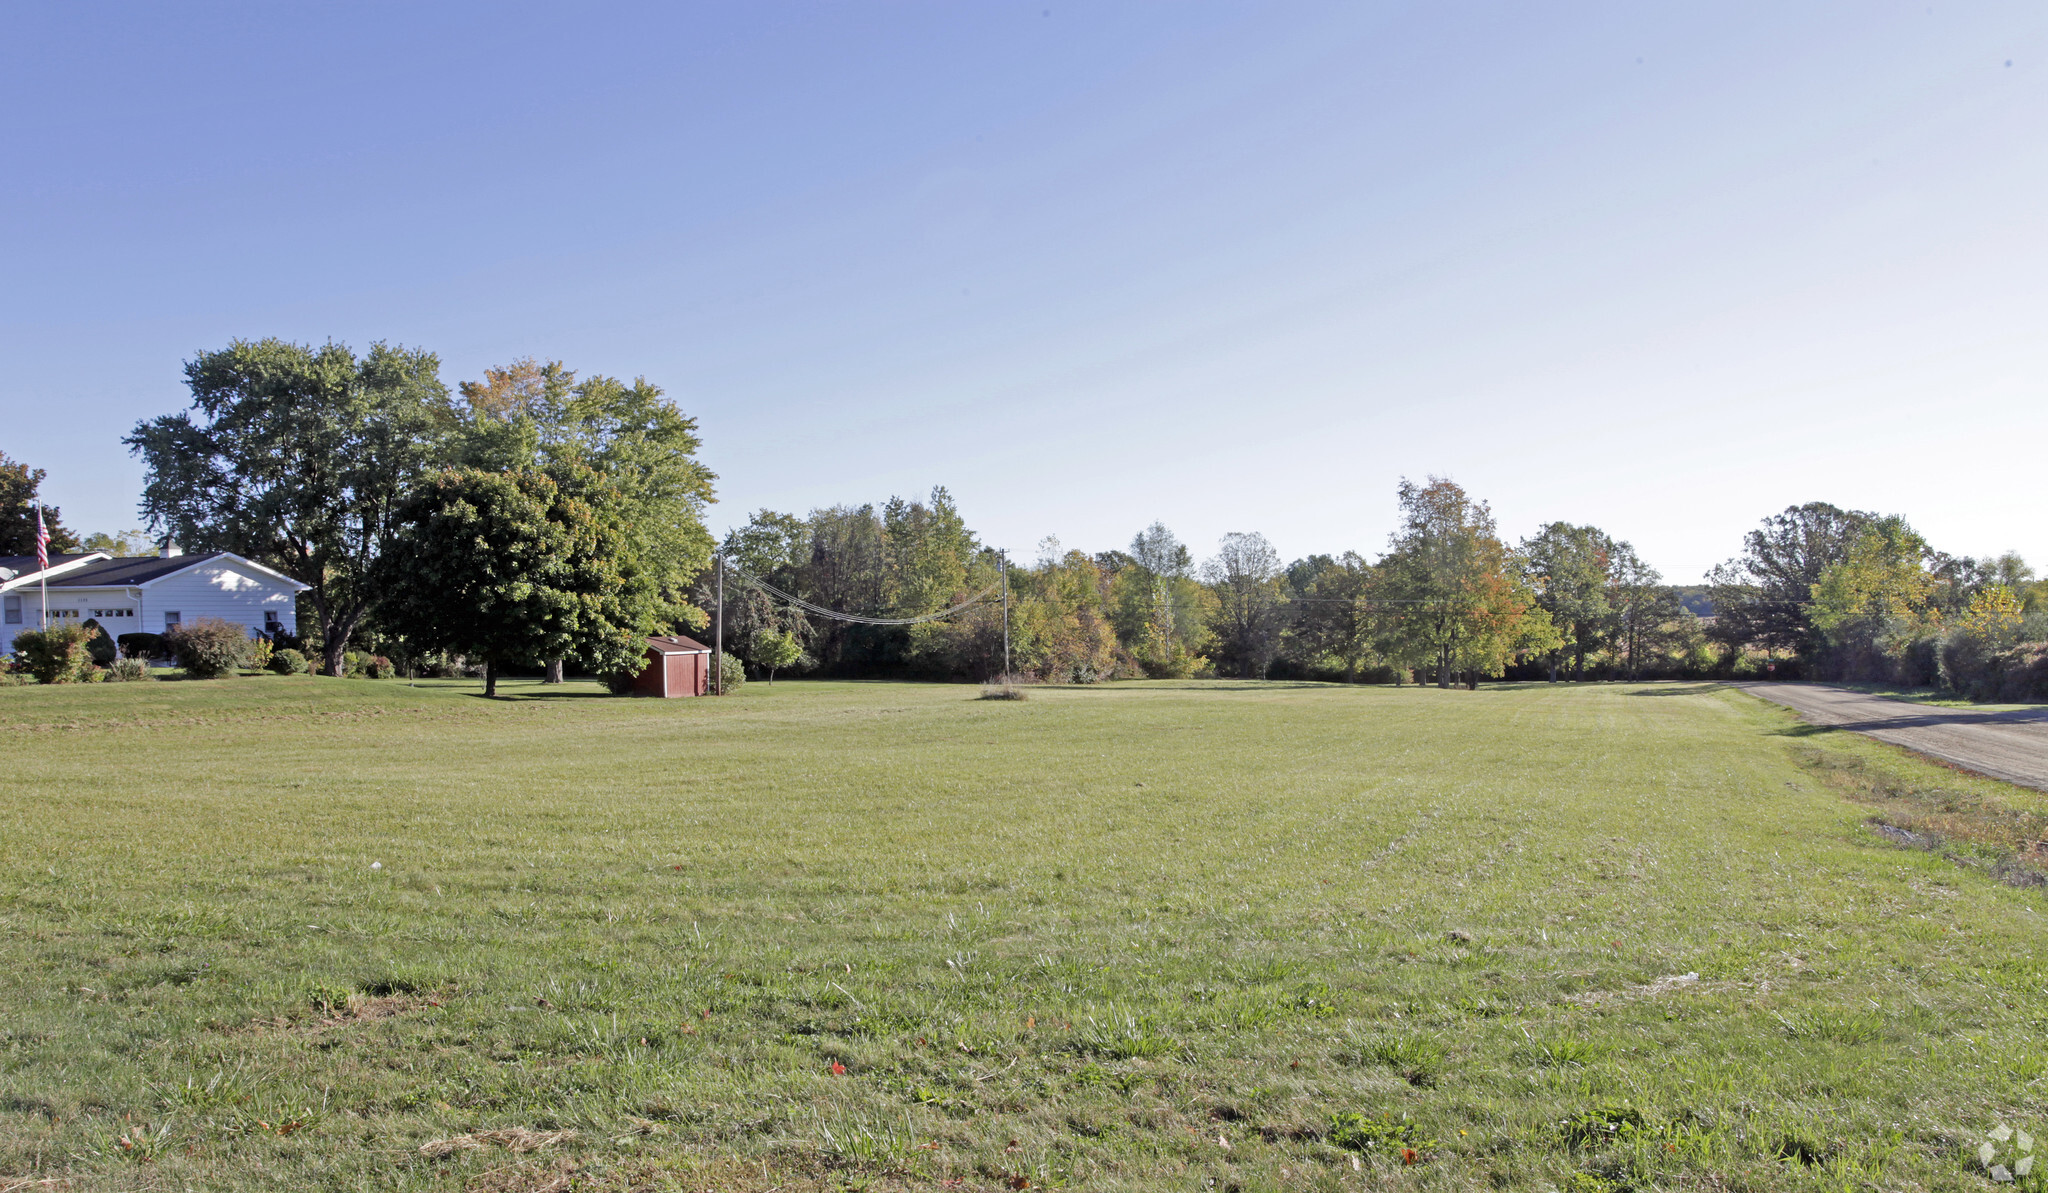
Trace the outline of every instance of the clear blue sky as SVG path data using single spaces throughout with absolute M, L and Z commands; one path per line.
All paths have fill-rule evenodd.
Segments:
M 137 420 L 183 407 L 180 362 L 236 337 L 407 343 L 439 351 L 450 383 L 525 354 L 659 383 L 701 421 L 725 527 L 761 506 L 796 511 L 948 485 L 988 540 L 1028 555 L 1046 534 L 1094 551 L 1162 518 L 1203 554 L 1224 531 L 1263 530 L 1285 555 L 1382 547 L 1401 475 L 1448 474 L 1491 502 L 1511 536 L 1555 519 L 1601 524 L 1681 582 L 1730 554 L 1761 515 L 1812 498 L 1905 515 L 1946 550 L 2017 550 L 2048 566 L 2048 217 L 2048 5 L 1144 4 L 1027 4 L 388 5 L 13 5 L 0 12 L 0 227 L 5 227 L 0 450 L 50 471 L 45 493 L 83 531 L 133 526 L 140 471 L 118 440 Z

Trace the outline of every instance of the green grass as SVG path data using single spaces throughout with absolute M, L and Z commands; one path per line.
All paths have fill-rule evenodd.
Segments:
M 975 687 L 783 682 L 720 701 L 619 700 L 525 684 L 488 703 L 469 684 L 266 678 L 0 692 L 0 1175 L 75 1189 L 742 1189 L 857 1188 L 1320 1189 L 1983 1188 L 1971 1151 L 1999 1121 L 2048 1136 L 2044 895 L 1874 835 L 1840 777 L 1883 775 L 2040 813 L 2035 796 L 1940 770 L 1853 735 L 1813 732 L 1776 707 L 1706 685 L 1493 686 L 1476 692 L 1190 682 L 1033 690 L 1025 703 L 980 700 Z

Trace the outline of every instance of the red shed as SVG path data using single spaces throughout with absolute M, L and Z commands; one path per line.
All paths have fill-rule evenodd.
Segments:
M 635 695 L 661 697 L 684 697 L 706 695 L 709 690 L 711 649 L 685 636 L 649 637 L 645 658 L 648 664 L 633 681 L 632 690 Z

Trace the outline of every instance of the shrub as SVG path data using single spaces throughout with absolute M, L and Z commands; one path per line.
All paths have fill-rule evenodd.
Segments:
M 152 679 L 147 664 L 142 659 L 124 658 L 115 661 L 111 666 L 105 669 L 105 679 L 109 682 L 131 682 Z
M 744 665 L 740 659 L 730 653 L 722 652 L 720 656 L 718 676 L 726 693 L 731 693 L 740 689 L 745 683 L 745 672 Z M 712 692 L 719 691 L 718 685 L 713 685 Z
M 197 678 L 215 678 L 230 675 L 243 664 L 248 655 L 250 640 L 247 630 L 239 624 L 217 618 L 198 618 L 173 629 L 165 635 L 166 643 L 178 664 L 191 676 Z
M 88 618 L 82 623 L 83 627 L 94 631 L 94 635 L 88 640 L 87 649 L 94 664 L 103 667 L 111 665 L 119 655 L 114 641 L 97 619 Z
M 273 643 L 266 638 L 256 637 L 249 642 L 247 654 L 242 665 L 251 668 L 259 670 L 267 669 L 275 649 Z
M 308 659 L 303 653 L 295 649 L 288 647 L 274 650 L 267 665 L 269 671 L 281 675 L 295 675 L 305 673 L 309 667 Z
M 126 658 L 137 659 L 163 659 L 169 657 L 162 636 L 154 633 L 136 632 L 119 635 L 116 640 L 120 653 Z
M 14 639 L 13 646 L 20 667 L 41 684 L 88 682 L 87 675 L 93 665 L 88 644 L 100 631 L 80 625 L 69 625 L 20 632 Z
M 375 679 L 387 679 L 395 677 L 396 671 L 392 662 L 388 657 L 380 655 L 371 655 L 367 660 L 364 670 L 368 678 Z

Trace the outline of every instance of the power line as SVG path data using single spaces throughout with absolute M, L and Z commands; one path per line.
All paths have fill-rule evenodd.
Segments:
M 857 624 L 880 626 L 907 626 L 941 619 L 975 606 L 995 592 L 1003 584 L 1000 579 L 958 605 L 942 611 L 906 618 L 883 618 L 847 613 L 827 608 L 783 590 L 739 568 L 733 567 L 739 578 L 755 587 L 804 611 L 824 618 Z

